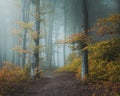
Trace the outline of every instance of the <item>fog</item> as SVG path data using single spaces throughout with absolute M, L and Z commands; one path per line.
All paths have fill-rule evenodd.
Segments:
M 8 61 L 12 62 L 12 57 L 13 51 L 11 50 L 15 42 L 14 40 L 15 40 L 13 35 L 12 33 L 12 29 L 13 31 L 16 27 L 16 21 L 19 20 L 20 14 L 20 10 L 17 5 L 18 1 L 17 3 L 16 0 L 2 0 L 2 2 L 0 4 L 1 8 L 0 9 L 1 14 L 0 17 L 1 18 L 0 25 L 0 53 L 2 56 L 2 60 L 4 61 Z
M 39 26 L 40 34 L 46 35 L 41 38 L 43 39 L 39 39 L 40 44 L 45 46 L 43 47 L 45 48 L 40 48 L 39 55 L 40 61 L 38 65 L 42 66 L 43 67 L 47 67 L 54 66 L 52 67 L 62 66 L 64 65 L 68 56 L 73 51 L 68 47 L 67 46 L 69 45 L 59 44 L 55 43 L 59 40 L 65 40 L 65 36 L 67 36 L 71 34 L 80 32 L 84 28 L 82 27 L 83 23 L 83 19 L 82 4 L 82 0 L 40 0 L 40 11 L 45 11 L 44 15 L 40 16 L 41 21 Z M 0 65 L 2 66 L 3 62 L 6 61 L 11 62 L 17 65 L 23 66 L 23 64 L 22 64 L 25 58 L 25 64 L 26 64 L 30 63 L 33 67 L 36 56 L 35 58 L 34 53 L 34 52 L 30 46 L 34 46 L 36 44 L 33 39 L 31 41 L 30 31 L 39 31 L 36 28 L 38 21 L 36 24 L 36 18 L 34 17 L 36 13 L 35 9 L 37 5 L 35 0 L 1 0 L 0 7 L 0 13 L 1 11 L 0 20 Z M 92 27 L 95 23 L 97 19 L 108 16 L 111 14 L 115 13 L 119 13 L 119 0 L 91 0 L 87 2 L 88 4 L 89 10 L 88 8 L 89 14 L 89 27 Z M 27 23 L 33 22 L 33 26 L 30 27 L 32 28 L 22 28 L 18 22 L 21 22 Z M 29 53 L 19 53 L 18 51 L 14 50 L 13 49 L 17 46 L 21 46 L 24 50 L 28 50 L 31 52 Z M 20 33 L 21 37 L 15 34 L 15 32 L 20 32 L 18 31 L 22 32 Z M 20 43 L 19 41 L 20 37 L 22 39 Z M 95 38 L 98 39 L 98 37 Z M 25 44 L 23 43 L 26 42 Z

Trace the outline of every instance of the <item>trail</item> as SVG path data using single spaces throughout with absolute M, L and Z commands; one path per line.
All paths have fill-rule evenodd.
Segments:
M 75 83 L 75 78 L 73 72 L 72 74 L 70 73 L 65 73 L 67 72 L 59 73 L 49 72 L 45 74 L 45 76 L 46 78 L 36 81 L 33 81 L 30 86 L 30 88 L 26 94 L 25 96 L 80 96 L 80 94 Z
M 120 93 L 120 89 L 120 85 L 119 81 L 118 83 L 112 83 L 106 82 L 104 85 L 104 82 L 96 82 L 98 83 L 91 82 L 83 83 L 81 82 L 77 83 L 75 79 L 75 74 L 73 73 L 62 72 L 62 73 L 47 72 L 46 74 L 45 72 L 45 78 L 43 78 L 39 80 L 31 81 L 28 91 L 23 95 L 19 95 L 22 96 L 104 96 L 102 95 L 109 96 L 118 96 L 116 95 L 111 94 L 113 91 L 118 93 L 119 95 Z

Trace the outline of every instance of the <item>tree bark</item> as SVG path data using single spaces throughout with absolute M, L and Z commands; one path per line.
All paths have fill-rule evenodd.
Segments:
M 28 23 L 29 19 L 29 13 L 28 12 L 30 7 L 29 2 L 29 0 L 25 0 L 23 3 L 23 19 L 24 23 Z M 23 50 L 26 50 L 27 49 L 26 46 L 27 32 L 28 31 L 26 27 L 24 30 L 23 43 Z M 23 59 L 22 64 L 23 68 L 26 62 L 25 59 L 26 61 L 26 53 L 23 53 L 23 57 L 22 61 Z
M 64 2 L 64 36 L 66 42 L 66 0 Z M 63 52 L 64 58 L 64 66 L 66 64 L 65 60 L 66 62 L 66 44 L 64 42 L 63 50 L 64 54 Z
M 81 76 L 82 80 L 85 80 L 87 75 L 88 75 L 88 50 L 86 50 L 82 51 L 84 50 L 81 51 L 82 63 L 82 71 Z M 82 4 L 83 14 L 83 25 L 84 23 L 83 28 L 84 30 L 86 35 L 88 35 L 88 13 L 87 4 L 87 0 L 82 0 Z M 83 50 L 83 48 L 84 48 L 88 45 L 86 43 L 82 43 L 81 45 Z
M 36 2 L 35 7 L 36 5 L 36 14 L 35 21 L 36 19 L 35 28 L 37 29 L 35 29 L 37 33 L 38 36 L 39 37 L 34 40 L 36 49 L 35 49 L 34 53 L 35 59 L 35 68 L 38 68 L 39 66 L 39 47 L 38 49 L 39 45 L 39 41 L 40 29 L 40 0 L 36 0 L 35 4 Z

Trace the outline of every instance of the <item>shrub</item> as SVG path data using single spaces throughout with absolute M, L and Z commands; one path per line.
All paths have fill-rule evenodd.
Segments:
M 91 58 L 95 60 L 100 60 L 101 61 L 102 60 L 113 61 L 117 59 L 119 56 L 120 52 L 119 48 L 120 50 L 120 39 L 111 39 L 113 40 L 108 40 L 100 42 L 91 46 L 88 46 L 89 51 L 90 49 L 91 54 L 89 54 L 93 57 Z
M 119 78 L 120 70 L 119 72 L 120 68 L 120 49 L 119 51 L 120 47 L 120 39 L 113 39 L 111 40 L 103 41 L 94 45 L 88 47 L 91 52 L 89 56 L 91 61 L 89 65 L 90 65 L 89 68 L 90 72 L 89 70 L 89 75 L 90 79 L 97 80 L 99 79 L 100 80 L 118 81 L 120 81 L 120 76 Z
M 71 72 L 77 72 L 77 69 L 80 68 L 80 62 L 81 64 L 80 60 L 81 62 L 81 58 L 76 58 L 72 60 L 71 64 L 69 64 L 65 66 L 58 69 L 57 68 L 57 72 L 64 72 L 62 71 Z
M 27 83 L 28 79 L 26 75 L 25 70 L 19 67 L 12 64 L 6 64 L 6 65 L 1 68 L 3 69 L 0 69 L 0 95 L 6 96 L 10 95 L 8 96 L 16 96 L 16 94 L 21 93 L 23 93 L 27 87 L 28 81 Z
M 73 60 L 79 57 L 77 53 L 73 51 L 73 52 L 69 54 L 67 58 L 65 63 L 67 64 L 65 65 L 70 64 L 74 61 Z
M 87 79 L 95 81 L 100 80 L 112 81 L 116 82 L 120 82 L 120 75 L 119 77 L 120 71 L 120 39 L 113 39 L 111 40 L 103 41 L 93 45 L 86 47 L 90 50 L 89 55 L 89 78 Z M 63 71 L 72 72 L 76 72 L 76 78 L 79 79 L 81 78 L 81 59 L 80 57 L 78 58 L 74 58 L 71 63 L 72 64 L 70 64 L 58 69 L 57 71 L 59 72 Z

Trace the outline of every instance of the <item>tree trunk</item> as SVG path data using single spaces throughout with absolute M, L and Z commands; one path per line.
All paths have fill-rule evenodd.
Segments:
M 53 48 L 53 36 L 54 22 L 54 18 L 55 16 L 54 11 L 55 13 L 56 0 L 54 0 L 54 2 L 53 4 L 51 0 L 49 0 L 49 2 L 52 7 L 52 9 L 53 13 L 49 15 L 51 16 L 48 18 L 50 18 L 49 21 L 49 29 L 48 42 L 48 55 L 49 69 L 52 70 L 53 68 L 53 62 L 52 62 L 54 54 L 53 56 L 54 53 Z
M 1 39 L 0 41 L 0 69 L 2 66 L 2 55 L 1 44 Z
M 36 0 L 35 4 L 36 2 L 35 7 L 36 5 L 36 18 L 35 16 L 36 24 L 35 25 L 36 29 L 35 29 L 37 33 L 38 38 L 37 38 L 34 40 L 35 44 L 35 49 L 34 53 L 35 59 L 35 68 L 38 68 L 39 66 L 39 42 L 40 28 L 40 0 Z
M 29 0 L 25 0 L 23 3 L 23 19 L 24 23 L 28 23 L 29 19 L 29 12 L 28 14 L 30 6 L 29 5 Z M 28 31 L 26 27 L 24 30 L 23 43 L 23 50 L 26 50 L 26 43 L 27 35 L 27 31 Z M 23 53 L 23 59 L 22 64 L 23 68 L 26 62 L 25 59 L 26 61 L 26 53 Z
M 83 52 L 83 50 L 81 51 L 82 63 L 82 71 L 81 76 L 82 80 L 85 80 L 87 75 L 88 75 L 88 50 L 84 50 Z M 88 13 L 87 4 L 87 0 L 82 0 L 83 16 L 83 24 L 84 24 L 83 28 L 85 32 L 85 34 L 89 35 L 88 34 Z M 82 45 L 81 43 L 82 49 L 84 48 L 88 45 L 85 43 L 83 43 Z
M 64 36 L 66 42 L 66 0 L 64 2 Z M 64 61 L 64 66 L 66 64 L 65 60 L 66 62 L 66 44 L 64 43 L 63 49 Z

